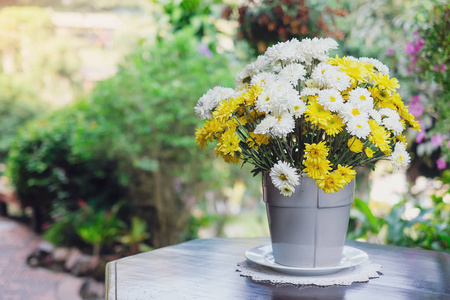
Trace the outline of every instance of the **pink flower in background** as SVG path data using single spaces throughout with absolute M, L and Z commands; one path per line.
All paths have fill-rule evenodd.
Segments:
M 442 63 L 440 63 L 441 68 L 440 72 L 443 73 L 445 73 L 446 69 L 445 65 Z
M 417 117 L 421 116 L 424 112 L 425 110 L 424 106 L 419 103 L 419 95 L 415 95 L 412 100 L 409 104 L 409 109 L 410 113 L 416 117 Z
M 447 144 L 447 148 L 450 148 L 450 139 Z
M 421 38 L 417 38 L 416 40 L 415 47 L 416 53 L 420 51 L 424 48 L 425 44 L 425 41 Z
M 418 59 L 418 57 L 414 55 L 413 55 L 410 60 L 412 62 L 410 63 L 415 63 Z
M 394 52 L 392 48 L 392 47 L 389 47 L 387 50 L 387 54 L 391 56 L 395 55 L 394 54 Z
M 418 132 L 418 133 L 416 137 L 416 142 L 418 143 L 422 143 L 425 137 L 425 135 L 426 133 L 424 129 L 421 130 L 423 131 Z
M 435 72 L 439 72 L 440 70 L 440 66 L 438 65 L 434 65 L 433 68 L 434 73 Z
M 446 162 L 443 157 L 440 157 L 436 162 L 438 169 L 445 169 L 446 167 Z
M 436 132 L 436 135 L 431 137 L 431 142 L 436 146 L 441 146 L 443 143 L 445 136 L 438 132 L 437 134 Z
M 405 51 L 406 53 L 410 55 L 412 55 L 416 53 L 415 50 L 414 44 L 413 42 L 409 42 L 406 44 Z

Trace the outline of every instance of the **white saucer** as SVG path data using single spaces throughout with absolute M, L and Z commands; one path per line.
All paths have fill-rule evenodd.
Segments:
M 305 268 L 284 266 L 275 262 L 272 251 L 272 247 L 270 244 L 257 247 L 247 250 L 245 254 L 246 258 L 255 263 L 261 265 L 266 266 L 276 271 L 283 273 L 297 275 L 321 275 L 334 273 L 360 264 L 368 260 L 368 254 L 361 250 L 348 246 L 344 246 L 343 257 L 339 265 L 331 267 Z

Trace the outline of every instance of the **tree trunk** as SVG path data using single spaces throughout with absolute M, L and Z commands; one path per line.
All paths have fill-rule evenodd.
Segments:
M 130 196 L 135 205 L 137 215 L 148 223 L 148 229 L 151 235 L 150 239 L 154 248 L 158 248 L 179 243 L 181 237 L 188 227 L 188 223 L 190 214 L 187 206 L 175 193 L 173 185 L 174 180 L 169 171 L 160 170 L 159 172 L 153 172 L 140 171 L 136 175 L 130 188 L 131 194 Z M 164 170 L 170 170 L 171 168 L 167 166 Z

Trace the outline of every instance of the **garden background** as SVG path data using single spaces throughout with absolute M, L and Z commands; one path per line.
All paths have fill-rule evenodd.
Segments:
M 388 66 L 401 85 L 399 92 L 410 111 L 421 122 L 422 133 L 410 132 L 407 138 L 412 161 L 408 169 L 395 171 L 381 160 L 375 170 L 358 169 L 357 197 L 352 208 L 348 239 L 429 249 L 449 252 L 450 236 L 450 106 L 450 7 L 445 1 L 399 0 L 273 1 L 165 0 L 161 1 L 119 0 L 11 0 L 0 3 L 0 164 L 1 186 L 0 213 L 25 222 L 56 246 L 75 247 L 89 255 L 119 257 L 196 238 L 265 236 L 269 234 L 261 193 L 261 177 L 251 177 L 247 166 L 231 166 L 215 157 L 213 149 L 201 151 L 195 143 L 194 130 L 200 123 L 194 112 L 195 103 L 207 90 L 216 85 L 233 87 L 235 74 L 273 43 L 293 38 L 334 37 L 341 47 L 334 54 L 377 58 Z

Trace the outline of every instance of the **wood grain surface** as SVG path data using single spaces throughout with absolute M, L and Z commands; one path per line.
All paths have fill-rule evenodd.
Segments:
M 358 299 L 364 300 L 375 299 L 450 299 L 450 255 L 438 252 L 400 247 L 380 245 L 347 241 L 346 245 L 358 248 L 368 253 L 370 261 L 383 265 L 382 276 L 365 283 L 355 283 L 349 286 L 317 287 L 311 286 L 297 287 L 288 285 L 278 286 L 267 283 L 257 283 L 248 278 L 240 276 L 236 269 L 236 264 L 245 260 L 244 254 L 247 249 L 270 243 L 270 238 L 238 239 L 213 238 L 215 239 L 199 239 L 112 261 L 106 267 L 106 300 L 171 299 Z

